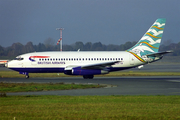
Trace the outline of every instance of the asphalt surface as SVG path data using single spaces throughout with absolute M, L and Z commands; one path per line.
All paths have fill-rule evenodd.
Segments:
M 1 77 L 0 82 L 27 82 L 50 83 L 48 82 L 57 83 L 63 82 L 66 83 L 73 83 L 77 84 L 81 83 L 90 84 L 94 83 L 95 84 L 108 84 L 108 87 L 104 88 L 81 89 L 73 90 L 68 90 L 52 91 L 32 92 L 25 92 L 11 93 L 7 93 L 7 95 L 61 95 L 79 96 L 96 95 L 180 95 L 180 76 L 169 76 L 163 77 L 165 76 L 161 76 L 159 77 L 97 77 L 93 79 L 84 79 L 80 77 L 73 78 L 32 78 L 28 79 L 22 78 L 2 78 Z
M 47 83 L 51 82 L 56 83 L 62 82 L 67 83 L 79 83 L 92 84 L 90 83 L 99 84 L 108 84 L 108 88 L 95 88 L 91 89 L 73 90 L 50 91 L 34 92 L 27 92 L 11 93 L 7 93 L 7 95 L 69 95 L 73 96 L 96 95 L 180 95 L 180 76 L 166 76 L 154 77 L 150 76 L 148 77 L 100 77 L 96 77 L 93 79 L 88 79 L 86 80 L 81 77 L 76 78 L 70 77 L 72 78 L 32 78 L 28 79 L 22 78 L 0 78 L 0 82 L 32 82 Z M 180 72 L 180 65 L 179 63 L 173 64 L 167 64 L 163 63 L 165 64 L 150 64 L 146 65 L 141 69 L 140 70 L 136 68 L 125 70 L 126 71 L 144 71 L 149 72 L 147 71 L 162 72 Z M 10 70 L 4 67 L 0 67 L 0 71 L 3 70 Z

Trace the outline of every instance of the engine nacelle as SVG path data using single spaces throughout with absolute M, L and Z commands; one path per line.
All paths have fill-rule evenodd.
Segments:
M 105 70 L 100 70 L 96 69 L 98 70 L 86 69 L 72 69 L 70 70 L 64 70 L 64 74 L 71 75 L 93 75 L 104 74 L 108 74 L 109 72 Z

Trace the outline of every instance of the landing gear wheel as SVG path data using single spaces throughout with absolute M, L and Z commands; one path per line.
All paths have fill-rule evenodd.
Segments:
M 84 79 L 88 79 L 88 76 L 86 75 L 83 76 Z
M 28 79 L 29 77 L 29 75 L 25 75 L 25 78 Z
M 94 75 L 84 75 L 83 78 L 86 79 L 93 79 Z
M 89 79 L 93 79 L 94 77 L 94 75 L 89 75 Z

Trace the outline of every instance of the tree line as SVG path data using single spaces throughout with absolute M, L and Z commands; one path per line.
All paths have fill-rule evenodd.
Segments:
M 9 47 L 2 47 L 0 44 L 0 54 L 1 58 L 5 57 L 6 58 L 11 58 L 17 56 L 21 54 L 32 52 L 52 51 L 59 51 L 59 45 L 54 45 L 54 41 L 53 43 L 51 39 L 50 39 L 43 43 L 39 43 L 38 45 L 33 45 L 33 43 L 31 42 L 29 42 L 25 45 L 24 45 L 20 43 L 14 43 Z M 135 45 L 138 42 L 127 42 L 123 44 L 119 45 L 109 44 L 110 45 L 105 45 L 100 42 L 93 43 L 89 42 L 88 42 L 84 44 L 83 42 L 79 41 L 71 45 L 63 45 L 63 51 L 77 51 L 79 48 L 81 52 L 82 51 L 123 51 L 128 49 Z M 180 42 L 178 43 L 172 43 L 167 45 L 163 44 L 160 47 L 160 51 L 174 50 L 173 51 L 173 53 L 167 55 L 174 56 L 180 56 Z

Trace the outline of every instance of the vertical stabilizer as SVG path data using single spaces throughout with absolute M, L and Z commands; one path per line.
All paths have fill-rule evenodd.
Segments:
M 131 53 L 132 54 L 141 61 L 143 62 L 147 62 L 148 61 L 144 59 L 148 56 L 145 55 L 156 53 L 158 52 L 161 41 L 161 40 L 163 33 L 165 25 L 166 19 L 162 18 L 158 19 L 154 22 L 154 23 L 144 35 L 139 41 L 136 45 L 129 49 L 127 51 Z M 156 58 L 151 58 L 154 59 Z

